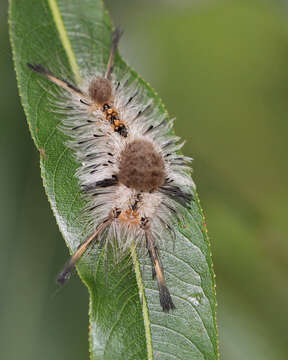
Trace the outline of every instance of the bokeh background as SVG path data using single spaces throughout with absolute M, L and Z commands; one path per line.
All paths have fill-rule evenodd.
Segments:
M 288 179 L 287 157 L 288 141 L 288 9 L 284 2 L 263 0 L 201 0 L 124 1 L 110 0 L 106 2 L 116 24 L 121 24 L 126 31 L 121 43 L 121 52 L 131 65 L 158 91 L 172 116 L 177 116 L 176 133 L 188 140 L 183 151 L 194 158 L 194 176 L 207 219 L 217 280 L 218 319 L 222 360 L 286 360 L 288 356 L 288 245 L 287 237 Z M 8 37 L 7 3 L 0 1 L 0 106 L 1 110 L 0 135 L 0 219 L 1 239 L 0 262 L 0 358 L 4 360 L 88 359 L 87 333 L 88 329 L 88 297 L 86 289 L 75 276 L 62 292 L 55 293 L 55 277 L 68 255 L 45 196 L 40 177 L 39 156 L 33 145 L 19 100 Z

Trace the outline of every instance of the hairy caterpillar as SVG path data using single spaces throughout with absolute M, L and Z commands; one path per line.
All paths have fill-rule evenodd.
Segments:
M 189 206 L 193 198 L 192 194 L 193 182 L 188 172 L 190 159 L 177 152 L 184 145 L 179 142 L 179 138 L 171 134 L 173 120 L 167 120 L 165 116 L 156 116 L 152 102 L 144 103 L 139 88 L 124 75 L 120 80 L 113 73 L 114 59 L 120 37 L 120 32 L 117 28 L 113 34 L 109 60 L 104 74 L 93 74 L 83 84 L 76 85 L 55 75 L 40 64 L 27 64 L 29 68 L 45 77 L 66 92 L 69 116 L 63 121 L 61 128 L 70 138 L 69 145 L 81 165 L 75 174 L 86 197 L 88 205 L 86 210 L 91 226 L 91 233 L 79 247 L 58 277 L 58 283 L 65 283 L 75 265 L 91 244 L 97 242 L 117 243 L 118 252 L 125 255 L 133 243 L 139 248 L 146 249 L 152 264 L 152 277 L 157 279 L 161 308 L 166 312 L 175 307 L 166 284 L 163 266 L 160 259 L 159 242 L 163 243 L 173 236 L 172 220 L 181 217 L 181 211 Z

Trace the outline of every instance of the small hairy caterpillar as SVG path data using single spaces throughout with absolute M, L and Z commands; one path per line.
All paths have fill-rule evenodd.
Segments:
M 43 76 L 65 91 L 68 102 L 69 116 L 63 121 L 61 128 L 70 138 L 69 144 L 80 164 L 76 174 L 82 190 L 86 197 L 88 205 L 85 211 L 91 225 L 91 234 L 78 248 L 57 279 L 60 284 L 64 284 L 69 277 L 74 266 L 92 243 L 117 243 L 117 251 L 123 254 L 127 253 L 132 244 L 147 251 L 152 262 L 152 277 L 157 279 L 161 307 L 166 312 L 175 308 L 165 280 L 163 266 L 160 260 L 159 241 L 163 243 L 174 236 L 172 223 L 181 216 L 181 211 L 189 206 L 193 198 L 192 194 L 193 182 L 188 172 L 190 159 L 177 152 L 184 145 L 179 143 L 179 138 L 170 134 L 174 120 L 167 121 L 166 116 L 155 118 L 152 102 L 144 104 L 138 87 L 131 83 L 128 78 L 117 79 L 113 71 L 114 59 L 121 33 L 117 28 L 113 34 L 110 55 L 105 74 L 96 74 L 85 81 L 86 85 L 75 85 L 64 79 L 59 78 L 40 64 L 27 64 L 29 68 Z

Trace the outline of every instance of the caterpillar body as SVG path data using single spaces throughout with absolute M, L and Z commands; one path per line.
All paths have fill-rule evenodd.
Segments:
M 43 76 L 63 90 L 69 102 L 69 115 L 62 121 L 61 128 L 70 138 L 69 144 L 80 165 L 75 175 L 78 179 L 88 204 L 85 210 L 91 226 L 91 232 L 87 238 L 79 247 L 58 277 L 58 281 L 61 285 L 68 280 L 75 265 L 92 243 L 117 244 L 117 251 L 126 255 L 133 244 L 140 249 L 145 249 L 151 259 L 153 279 L 157 281 L 160 301 L 163 311 L 167 312 L 175 307 L 166 283 L 163 265 L 160 259 L 160 245 L 174 236 L 173 224 L 176 218 L 180 218 L 182 210 L 187 208 L 193 199 L 193 182 L 189 173 L 191 159 L 182 155 L 178 151 L 183 145 L 177 136 L 171 135 L 173 120 L 167 121 L 166 116 L 156 116 L 152 102 L 143 103 L 140 88 L 124 76 L 119 80 L 113 73 L 114 60 L 121 32 L 117 28 L 113 34 L 109 60 L 104 74 L 95 74 L 80 86 L 59 77 L 40 64 L 27 64 L 30 69 Z

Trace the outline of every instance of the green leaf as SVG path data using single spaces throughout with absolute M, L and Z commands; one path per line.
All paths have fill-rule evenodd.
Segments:
M 90 347 L 91 359 L 123 359 L 127 360 L 148 359 L 190 359 L 218 359 L 217 338 L 215 311 L 216 307 L 214 275 L 205 223 L 197 196 L 190 213 L 186 213 L 184 225 L 179 224 L 175 246 L 169 243 L 161 251 L 166 276 L 176 309 L 168 314 L 161 311 L 156 283 L 151 280 L 151 267 L 140 263 L 135 249 L 131 249 L 133 263 L 127 263 L 125 259 L 118 265 L 110 266 L 111 258 L 108 259 L 108 273 L 106 277 L 102 256 L 94 257 L 91 253 L 88 263 L 86 257 L 79 264 L 78 273 L 88 288 L 90 295 Z M 87 236 L 84 224 L 80 221 L 83 205 L 78 183 L 74 174 L 77 166 L 72 153 L 65 145 L 66 137 L 58 130 L 59 116 L 51 110 L 51 91 L 55 92 L 56 87 L 27 68 L 26 62 L 39 63 L 51 69 L 57 74 L 57 68 L 65 69 L 68 77 L 76 83 L 80 81 L 80 70 L 99 69 L 100 64 L 107 63 L 111 42 L 111 21 L 100 0 L 10 0 L 10 28 L 13 52 L 20 94 L 33 140 L 40 153 L 42 177 L 49 201 L 63 236 L 71 253 L 75 251 L 77 247 Z M 158 108 L 160 113 L 167 113 L 159 98 L 151 88 L 117 56 L 115 67 L 130 72 Z

